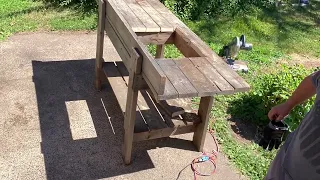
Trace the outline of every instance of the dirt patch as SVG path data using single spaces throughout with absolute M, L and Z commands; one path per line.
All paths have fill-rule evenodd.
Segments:
M 293 65 L 297 64 L 302 65 L 308 68 L 315 68 L 320 66 L 320 59 L 319 57 L 315 57 L 306 55 L 298 54 L 291 54 L 290 57 L 292 58 L 288 59 L 281 59 L 280 62 L 282 64 L 286 64 Z
M 239 142 L 246 144 L 253 143 L 251 142 L 257 143 L 259 140 L 260 139 L 258 127 L 257 126 L 247 122 L 237 119 L 233 119 L 229 121 L 229 124 L 232 130 L 233 130 L 232 134 L 237 140 Z

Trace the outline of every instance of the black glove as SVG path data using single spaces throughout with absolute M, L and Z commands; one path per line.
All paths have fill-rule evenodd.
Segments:
M 281 143 L 284 139 L 285 134 L 287 133 L 289 128 L 287 124 L 286 124 L 282 121 L 273 121 L 275 120 L 271 121 L 270 122 L 264 129 L 263 138 L 260 140 L 259 145 L 260 146 L 261 146 L 265 149 L 267 149 L 271 151 L 273 148 L 278 149 Z

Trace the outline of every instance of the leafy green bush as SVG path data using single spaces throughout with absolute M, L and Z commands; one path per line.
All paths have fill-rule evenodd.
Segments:
M 47 5 L 60 8 L 72 8 L 83 14 L 96 14 L 97 8 L 97 4 L 96 0 L 32 0 L 35 1 L 41 1 Z
M 227 16 L 234 15 L 241 13 L 245 13 L 250 11 L 251 9 L 255 7 L 267 9 L 274 8 L 275 6 L 276 0 L 161 0 L 165 5 L 174 12 L 181 18 L 194 20 L 199 18 L 203 16 L 211 17 L 215 17 L 217 15 L 223 15 Z
M 286 66 L 277 67 L 276 72 L 269 73 L 265 73 L 257 76 L 253 78 L 251 83 L 252 89 L 250 92 L 238 95 L 237 98 L 230 99 L 229 113 L 235 118 L 240 118 L 247 121 L 250 121 L 258 125 L 265 125 L 269 121 L 267 115 L 269 110 L 274 106 L 284 102 L 290 97 L 292 93 L 297 87 L 303 79 L 312 73 L 312 70 L 305 68 L 301 66 Z M 314 99 L 310 99 L 304 103 L 294 108 L 285 121 L 290 125 L 291 131 L 295 129 L 303 118 L 305 114 L 309 111 L 313 103 Z

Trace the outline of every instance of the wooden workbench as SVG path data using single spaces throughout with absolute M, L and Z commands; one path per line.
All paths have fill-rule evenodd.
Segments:
M 165 137 L 178 134 L 194 132 L 193 141 L 198 150 L 202 151 L 209 119 L 209 116 L 213 101 L 213 96 L 221 94 L 231 94 L 237 92 L 249 90 L 249 85 L 235 72 L 194 33 L 162 4 L 157 0 L 99 0 L 99 20 L 96 65 L 96 76 L 95 85 L 97 89 L 101 89 L 101 80 L 106 76 L 117 98 L 124 115 L 124 128 L 125 132 L 123 153 L 125 163 L 129 165 L 131 158 L 132 142 Z M 108 59 L 103 60 L 103 44 L 105 30 L 122 60 L 118 63 Z M 178 59 L 165 59 L 163 55 L 165 44 L 174 44 L 185 57 Z M 201 97 L 198 113 L 194 112 L 190 106 L 191 97 Z M 146 47 L 149 43 L 157 45 L 156 56 L 154 57 L 149 53 Z

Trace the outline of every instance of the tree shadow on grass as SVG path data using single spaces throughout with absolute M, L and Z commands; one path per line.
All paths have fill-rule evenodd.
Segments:
M 31 13 L 35 11 L 40 11 L 51 7 L 47 6 L 34 6 L 36 7 L 31 7 L 27 9 L 24 9 L 19 11 L 15 11 L 8 13 L 4 13 L 0 15 L 0 20 L 3 19 L 11 17 L 13 17 L 17 16 Z
M 319 13 L 320 5 L 320 1 L 312 1 L 312 4 L 305 7 L 297 6 L 293 6 L 290 4 L 277 8 L 276 8 L 271 11 L 267 9 L 263 9 L 263 12 L 258 18 L 267 22 L 275 23 L 277 27 L 277 43 L 280 48 L 287 48 L 288 44 L 293 43 L 292 40 L 298 37 L 291 37 L 294 36 L 298 36 L 298 34 L 303 34 L 307 35 L 320 25 L 319 19 L 320 15 Z
M 0 14 L 0 19 L 10 18 L 23 15 L 29 14 L 33 12 L 43 11 L 48 10 L 54 10 L 58 12 L 65 11 L 63 10 L 70 9 L 74 11 L 79 15 L 82 16 L 86 16 L 94 14 L 98 14 L 97 6 L 98 6 L 95 0 L 87 0 L 86 3 L 81 3 L 71 2 L 73 3 L 63 5 L 62 2 L 53 0 L 33 0 L 34 2 L 38 2 L 40 1 L 44 3 L 44 4 L 27 8 L 28 9 L 24 9 L 7 13 Z

